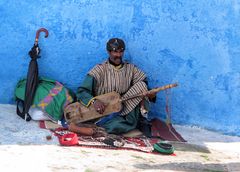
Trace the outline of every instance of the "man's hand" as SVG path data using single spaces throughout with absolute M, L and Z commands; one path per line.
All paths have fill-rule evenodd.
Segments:
M 156 93 L 155 92 L 147 91 L 149 92 L 144 92 L 146 93 L 142 94 L 150 99 L 152 99 L 156 97 Z
M 105 112 L 105 107 L 104 103 L 97 99 L 95 99 L 93 105 L 95 109 L 98 113 L 103 114 L 104 110 Z
M 29 56 L 32 58 L 37 58 L 39 55 L 41 50 L 40 49 L 38 46 L 39 45 L 34 45 L 29 52 Z

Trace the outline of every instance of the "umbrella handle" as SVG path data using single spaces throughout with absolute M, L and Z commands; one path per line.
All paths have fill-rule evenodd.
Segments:
M 48 30 L 44 28 L 41 28 L 37 30 L 36 34 L 35 41 L 34 45 L 38 45 L 38 37 L 39 39 L 40 32 L 45 32 L 45 38 L 49 37 L 48 36 Z

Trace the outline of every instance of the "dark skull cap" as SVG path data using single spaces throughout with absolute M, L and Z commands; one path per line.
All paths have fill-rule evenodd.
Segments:
M 123 40 L 118 38 L 111 38 L 107 43 L 106 49 L 109 51 L 113 51 L 120 50 L 124 51 L 125 49 L 125 44 Z

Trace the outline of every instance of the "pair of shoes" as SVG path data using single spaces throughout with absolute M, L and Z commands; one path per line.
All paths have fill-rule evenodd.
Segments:
M 170 144 L 169 144 L 162 142 L 158 142 L 160 143 L 155 143 L 153 146 L 155 151 L 156 151 L 163 154 L 169 154 L 167 155 L 172 154 L 174 153 L 174 147 Z

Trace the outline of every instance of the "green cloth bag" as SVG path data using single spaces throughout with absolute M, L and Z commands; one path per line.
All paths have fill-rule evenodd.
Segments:
M 64 86 L 59 82 L 58 81 L 42 77 L 39 77 L 39 83 L 33 100 L 32 107 L 38 107 L 47 113 L 52 120 L 56 122 L 62 119 L 63 115 L 64 109 L 66 106 L 74 101 L 75 96 L 73 92 Z M 15 98 L 16 102 L 19 99 L 24 101 L 25 92 L 26 80 L 27 79 L 21 79 L 17 84 L 15 90 Z

